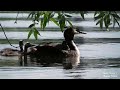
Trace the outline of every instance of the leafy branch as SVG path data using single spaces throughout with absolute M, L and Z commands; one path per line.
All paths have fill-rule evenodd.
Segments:
M 28 34 L 28 40 L 32 34 L 33 34 L 36 40 L 38 39 L 38 35 L 40 35 L 40 34 L 37 28 L 36 29 L 36 25 L 40 25 L 40 30 L 45 30 L 46 26 L 50 23 L 48 22 L 52 22 L 60 28 L 62 32 L 64 31 L 64 27 L 69 26 L 73 27 L 73 25 L 71 21 L 68 19 L 72 17 L 72 14 L 70 13 L 66 13 L 66 11 L 31 11 L 28 16 L 27 19 L 30 19 L 28 18 L 32 19 L 33 23 L 29 26 L 30 30 Z M 116 22 L 119 27 L 120 27 L 120 26 L 119 22 L 120 18 L 119 14 L 115 11 L 95 11 L 94 14 L 94 21 L 98 21 L 96 23 L 96 25 L 100 25 L 101 30 L 104 26 L 108 31 L 108 28 L 111 27 L 109 26 L 113 24 L 113 27 L 115 27 Z M 89 11 L 79 11 L 81 17 L 85 20 L 85 14 L 89 13 L 87 12 Z
M 102 27 L 103 29 L 103 24 L 106 28 L 107 29 L 108 29 L 110 25 L 114 24 L 113 25 L 113 27 L 114 27 L 116 23 L 117 23 L 120 28 L 119 22 L 118 21 L 120 20 L 120 16 L 114 11 L 95 11 L 94 16 L 94 20 L 97 21 L 96 25 L 98 25 L 99 24 L 101 29 Z

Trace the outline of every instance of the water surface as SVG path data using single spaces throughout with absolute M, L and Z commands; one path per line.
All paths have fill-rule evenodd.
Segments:
M 78 66 L 68 70 L 64 69 L 62 64 L 55 63 L 48 66 L 44 66 L 39 63 L 39 62 L 28 59 L 27 66 L 25 65 L 24 61 L 21 61 L 19 56 L 10 57 L 0 56 L 0 79 L 120 79 L 120 52 L 119 54 L 120 48 L 120 33 L 119 28 L 113 29 L 109 29 L 112 31 L 105 31 L 105 27 L 104 30 L 101 30 L 98 25 L 96 27 L 96 23 L 92 17 L 94 17 L 94 13 L 90 13 L 87 15 L 85 15 L 86 20 L 85 21 L 80 18 L 79 14 L 74 13 L 72 19 L 73 25 L 80 27 L 81 30 L 87 33 L 88 34 L 82 35 L 76 35 L 74 40 L 77 45 L 78 49 L 79 47 L 81 57 L 80 58 L 80 63 Z M 28 27 L 31 23 L 34 23 L 29 19 L 24 19 L 27 17 L 28 13 L 22 13 L 18 15 L 18 20 L 17 24 L 14 23 L 16 18 L 17 13 L 11 13 L 3 12 L 5 13 L 0 13 L 0 22 L 3 26 L 5 28 L 6 34 L 14 46 L 18 46 L 18 43 L 20 39 L 27 39 L 27 35 L 29 30 Z M 40 43 L 43 42 L 51 42 L 53 41 L 57 43 L 61 43 L 64 38 L 62 33 L 58 27 L 51 22 L 47 26 L 47 31 L 40 31 L 40 32 L 41 36 L 38 37 L 38 41 L 36 41 Z M 0 28 L 0 50 L 4 49 L 5 48 L 14 48 L 9 45 L 3 33 Z M 34 43 L 35 41 L 33 36 L 31 36 L 30 39 Z M 40 30 L 38 24 L 37 27 Z M 83 21 L 78 21 L 81 20 Z

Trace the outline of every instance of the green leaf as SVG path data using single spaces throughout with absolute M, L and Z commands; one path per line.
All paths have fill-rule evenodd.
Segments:
M 31 28 L 35 26 L 35 24 L 31 24 L 30 26 L 29 24 L 29 28 Z
M 54 22 L 58 27 L 59 25 L 59 24 L 54 18 L 50 18 L 50 20 Z
M 101 18 L 96 24 L 96 25 L 100 24 L 101 20 Z
M 110 26 L 110 15 L 108 15 L 107 18 L 107 22 Z
M 38 39 L 36 31 L 34 31 L 34 36 L 36 40 Z
M 72 23 L 68 20 L 67 20 L 70 26 L 73 27 Z
M 84 16 L 84 12 L 80 12 L 80 16 L 81 15 L 83 19 L 85 19 Z
M 111 23 L 110 22 L 110 15 L 107 15 L 107 20 L 106 21 L 108 25 L 107 24 L 107 29 Z
M 99 12 L 100 11 L 95 11 L 94 16 L 95 17 Z
M 39 36 L 40 34 L 36 28 L 34 28 L 34 29 Z
M 100 19 L 96 24 L 96 25 L 100 24 L 100 28 L 104 27 L 103 26 L 103 19 Z
M 34 16 L 36 12 L 34 11 L 33 11 L 28 15 L 27 19 L 30 18 L 34 18 L 33 17 Z M 30 16 L 31 16 L 31 17 L 30 17 Z
M 61 16 L 61 14 L 59 10 L 58 12 L 58 16 Z
M 108 28 L 110 24 L 110 14 L 106 14 L 108 15 L 105 15 L 104 20 L 105 27 Z
M 103 19 L 101 19 L 100 24 L 100 28 L 103 28 Z
M 120 19 L 120 16 L 116 14 L 112 14 L 113 17 Z
M 55 14 L 53 13 L 51 13 L 50 18 L 53 18 Z
M 33 28 L 35 32 L 39 35 L 40 35 L 39 31 L 35 28 Z
M 40 24 L 42 30 L 43 27 L 43 18 L 41 18 L 41 23 Z
M 36 28 L 31 29 L 34 31 L 34 36 L 36 40 L 38 39 L 38 35 L 40 35 L 40 34 Z
M 103 18 L 103 17 L 105 14 L 101 12 L 98 16 L 94 17 L 95 20 L 97 20 L 101 18 Z
M 73 17 L 71 15 L 65 14 L 66 17 Z
M 65 27 L 65 17 L 63 15 L 59 21 L 61 31 L 63 32 L 63 28 Z
M 105 27 L 108 28 L 107 18 L 105 16 L 104 21 Z
M 43 25 L 43 31 L 44 29 L 45 28 L 48 21 L 46 14 L 44 14 Z
M 31 29 L 28 34 L 28 40 L 33 32 L 33 30 Z
M 118 25 L 120 28 L 120 25 L 116 18 L 114 18 Z
M 115 23 L 116 23 L 115 19 L 113 19 L 113 29 L 115 27 Z
M 37 18 L 38 20 L 40 16 L 40 12 L 38 10 L 37 14 Z
M 35 16 L 35 21 L 39 22 L 39 20 L 40 14 L 38 12 Z

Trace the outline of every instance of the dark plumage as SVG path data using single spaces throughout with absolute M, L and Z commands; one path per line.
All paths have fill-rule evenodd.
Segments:
M 64 66 L 68 68 L 68 67 L 72 65 L 72 66 L 78 64 L 79 62 L 80 54 L 79 50 L 73 41 L 74 37 L 74 34 L 83 33 L 81 32 L 77 29 L 75 29 L 71 27 L 67 27 L 67 28 L 64 32 L 64 36 L 65 40 L 62 44 L 52 45 L 53 44 L 48 44 L 41 46 L 31 46 L 33 45 L 29 43 L 28 42 L 25 46 L 24 52 L 28 54 L 26 55 L 30 55 L 32 57 L 37 57 L 40 62 L 43 63 L 55 63 L 59 62 L 61 63 L 66 62 L 63 64 L 67 63 L 71 63 L 73 64 L 69 64 L 67 65 L 69 66 L 65 66 L 68 64 L 65 65 Z M 29 52 L 27 52 L 27 50 L 30 46 L 31 51 Z M 85 34 L 84 32 L 83 34 Z

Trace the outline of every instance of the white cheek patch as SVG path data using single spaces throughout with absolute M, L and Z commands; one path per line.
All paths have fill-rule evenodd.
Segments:
M 72 29 L 74 30 L 74 34 L 79 34 L 78 30 L 77 32 L 76 29 Z
M 27 50 L 28 54 L 31 50 L 29 47 Z
M 28 53 L 31 52 L 35 52 L 37 49 L 33 47 L 29 47 L 27 51 Z

